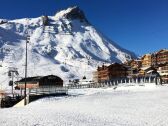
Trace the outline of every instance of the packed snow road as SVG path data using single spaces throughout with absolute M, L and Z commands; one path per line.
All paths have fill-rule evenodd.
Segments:
M 103 89 L 86 89 L 70 90 L 69 92 L 70 96 L 65 97 L 45 98 L 32 103 L 22 108 L 0 109 L 0 125 L 3 126 L 167 126 L 168 124 L 168 90 L 168 86 L 156 86 L 149 84 L 151 85 L 139 86 L 132 86 L 126 87 L 122 86 L 115 89 L 111 88 Z

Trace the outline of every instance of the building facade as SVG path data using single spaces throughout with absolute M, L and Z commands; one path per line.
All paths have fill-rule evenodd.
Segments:
M 130 66 L 132 68 L 137 69 L 141 67 L 142 65 L 142 64 L 141 60 L 135 59 L 133 59 L 124 63 L 126 66 Z
M 108 66 L 105 66 L 103 63 L 102 67 L 98 67 L 97 71 L 98 73 L 98 82 L 102 81 L 109 80 L 109 73 Z
M 158 70 L 157 70 L 160 75 L 162 79 L 163 83 L 168 83 L 168 63 L 165 64 L 158 67 Z
M 167 49 L 163 49 L 158 52 L 157 53 L 157 64 L 163 64 L 168 63 L 168 50 Z
M 168 63 L 168 50 L 167 49 L 163 49 L 159 51 L 152 54 L 151 56 L 152 62 L 152 66 L 157 67 L 161 64 L 163 64 Z
M 94 82 L 98 82 L 98 71 L 95 71 L 91 74 L 93 74 L 93 80 Z
M 142 66 L 142 67 L 146 67 L 151 66 L 152 63 L 151 54 L 146 54 L 141 58 Z
M 98 69 L 98 81 L 100 82 L 113 79 L 117 78 L 126 77 L 127 75 L 127 68 L 123 65 L 118 63 L 114 63 L 108 66 L 103 65 L 102 67 L 98 67 L 97 71 Z
M 56 87 L 63 87 L 63 81 L 60 77 L 52 75 L 47 75 L 49 76 L 44 76 L 30 77 L 26 78 L 26 87 L 31 89 L 33 88 L 48 87 L 53 87 L 51 86 Z M 24 78 L 19 81 L 15 82 L 18 88 L 23 89 L 25 88 L 25 78 Z
M 156 67 L 157 67 L 157 51 L 156 53 L 152 53 L 151 56 L 151 66 Z

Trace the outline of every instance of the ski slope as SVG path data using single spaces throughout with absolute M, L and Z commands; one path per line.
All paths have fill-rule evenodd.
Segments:
M 70 7 L 70 8 L 63 10 L 59 12 L 54 16 L 48 16 L 48 23 L 45 27 L 43 24 L 43 16 L 35 18 L 28 18 L 12 20 L 7 20 L 7 22 L 3 24 L 0 24 L 0 77 L 3 79 L 0 82 L 3 88 L 8 88 L 8 78 L 7 80 L 8 67 L 17 67 L 20 75 L 19 77 L 24 77 L 25 54 L 25 50 L 26 36 L 30 36 L 30 41 L 28 45 L 28 76 L 40 76 L 44 75 L 53 74 L 61 77 L 65 81 L 69 81 L 67 80 L 77 78 L 81 79 L 85 75 L 88 79 L 92 79 L 92 72 L 95 71 L 98 65 L 102 65 L 103 63 L 124 62 L 131 59 L 136 57 L 135 54 L 121 47 L 114 42 L 110 40 L 104 35 L 100 32 L 88 22 L 83 12 L 77 7 Z M 6 82 L 3 81 L 6 80 Z

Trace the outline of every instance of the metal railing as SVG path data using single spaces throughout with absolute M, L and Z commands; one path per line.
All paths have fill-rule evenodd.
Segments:
M 158 78 L 154 77 L 140 77 L 138 78 L 119 78 L 108 80 L 101 82 L 97 82 L 85 84 L 80 84 L 74 83 L 76 84 L 70 84 L 65 87 L 68 89 L 74 89 L 89 88 L 94 88 L 109 87 L 116 86 L 122 84 L 128 85 L 131 84 L 138 84 L 140 85 L 150 83 L 156 84 L 160 84 L 159 80 L 155 80 Z M 157 81 L 158 83 L 155 82 Z
M 30 89 L 28 89 L 28 94 L 31 95 L 44 95 L 55 94 L 59 94 L 63 93 L 67 94 L 68 90 L 66 87 L 62 87 L 48 86 L 44 86 L 42 87 Z

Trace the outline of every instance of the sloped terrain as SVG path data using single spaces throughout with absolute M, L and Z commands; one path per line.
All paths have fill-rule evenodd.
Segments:
M 80 89 L 68 91 L 71 96 L 67 97 L 55 97 L 45 98 L 29 104 L 28 106 L 21 108 L 0 109 L 0 122 L 1 126 L 14 126 L 18 125 L 25 126 L 29 125 L 36 126 L 34 125 L 43 126 L 78 126 L 167 126 L 168 122 L 167 116 L 168 112 L 167 106 L 168 102 L 167 98 L 168 96 L 168 86 L 159 86 L 148 84 L 144 86 L 121 86 L 114 90 L 113 88 L 101 89 Z
M 107 38 L 93 27 L 86 18 L 83 12 L 77 7 L 72 7 L 65 10 L 60 11 L 54 16 L 48 16 L 48 22 L 44 25 L 43 21 L 43 17 L 33 18 L 29 18 L 14 20 L 8 20 L 6 23 L 0 24 L 0 75 L 2 79 L 0 83 L 5 88 L 8 81 L 7 77 L 8 67 L 17 67 L 21 78 L 24 76 L 25 50 L 26 36 L 30 36 L 30 42 L 28 45 L 28 76 L 45 75 L 50 74 L 54 74 L 59 76 L 66 81 L 73 78 L 81 78 L 85 75 L 87 78 L 91 78 L 93 76 L 91 74 L 93 70 L 96 70 L 97 66 L 103 63 L 122 62 L 136 57 L 133 53 L 122 48 L 112 41 Z

